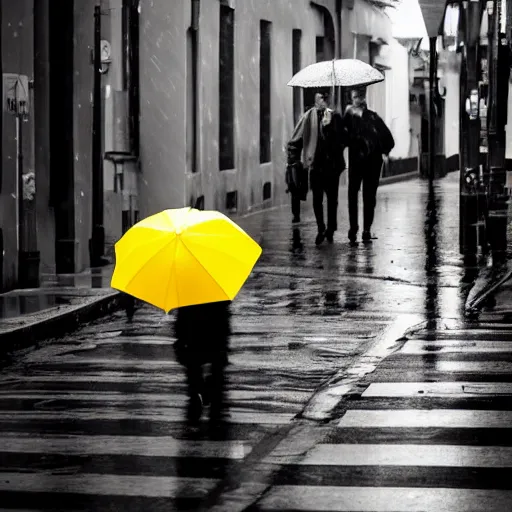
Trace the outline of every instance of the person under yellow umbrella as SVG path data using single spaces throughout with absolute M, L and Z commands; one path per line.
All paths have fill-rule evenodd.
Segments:
M 188 419 L 194 423 L 200 418 L 204 404 L 211 403 L 211 420 L 220 419 L 222 414 L 224 369 L 227 362 L 228 339 L 230 330 L 229 317 L 229 304 L 234 299 L 249 276 L 262 251 L 261 247 L 236 224 L 220 212 L 181 208 L 162 212 L 147 218 L 133 226 L 115 245 L 116 263 L 111 286 L 162 309 L 166 312 L 177 308 L 175 331 L 177 339 L 175 346 L 177 361 L 186 367 L 189 391 Z M 210 380 L 207 384 L 203 376 L 203 365 L 208 363 L 212 366 Z
M 235 223 L 218 211 L 202 211 L 192 208 L 169 209 L 142 220 L 129 229 L 115 245 L 116 264 L 111 282 L 111 286 L 168 312 L 179 307 L 234 299 L 249 276 L 262 251 L 261 247 Z

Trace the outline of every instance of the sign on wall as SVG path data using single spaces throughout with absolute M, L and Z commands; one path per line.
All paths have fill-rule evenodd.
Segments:
M 10 73 L 3 73 L 3 111 L 15 115 L 28 115 L 30 107 L 29 88 L 29 81 L 27 75 L 22 75 Z

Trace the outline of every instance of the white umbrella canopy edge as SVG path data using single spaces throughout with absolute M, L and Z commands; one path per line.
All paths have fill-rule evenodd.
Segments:
M 357 59 L 337 59 L 310 64 L 295 74 L 287 85 L 291 87 L 313 88 L 352 87 L 361 87 L 384 81 L 384 77 L 381 72 L 370 65 Z

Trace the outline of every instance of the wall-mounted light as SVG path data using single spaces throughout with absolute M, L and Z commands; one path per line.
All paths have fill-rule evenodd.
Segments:
M 101 59 L 101 63 L 100 74 L 106 74 L 109 70 L 110 65 L 111 61 L 111 47 L 110 43 L 106 40 L 102 40 L 100 49 Z
M 443 23 L 442 46 L 445 50 L 452 51 L 456 51 L 459 45 L 459 32 L 460 10 L 460 2 L 454 2 L 452 3 L 447 3 L 444 16 Z
M 478 119 L 479 113 L 479 94 L 477 89 L 472 89 L 469 96 L 466 100 L 466 104 L 465 105 L 467 114 L 469 115 L 470 120 L 474 120 Z
M 99 71 L 101 75 L 108 73 L 112 61 L 111 56 L 111 47 L 110 43 L 106 40 L 101 40 L 100 45 L 100 58 L 101 62 Z M 94 65 L 94 50 L 93 47 L 90 51 L 90 55 L 91 65 L 95 66 Z

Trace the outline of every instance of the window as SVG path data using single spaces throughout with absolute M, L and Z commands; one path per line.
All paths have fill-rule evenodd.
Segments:
M 325 60 L 324 55 L 324 49 L 325 41 L 323 36 L 317 36 L 316 39 L 316 62 L 320 62 Z
M 139 100 L 139 92 L 140 88 L 139 83 L 139 0 L 123 0 L 122 8 L 123 14 L 122 21 L 123 43 L 123 86 L 124 90 L 128 91 L 128 117 L 130 125 L 130 142 L 131 150 L 134 155 L 138 156 L 139 152 L 139 115 L 140 111 Z
M 234 10 L 224 5 L 220 5 L 220 30 L 219 53 L 219 170 L 234 169 L 234 164 Z
M 236 190 L 234 191 L 228 192 L 226 195 L 226 209 L 228 213 L 236 213 L 238 208 L 238 194 Z
M 260 22 L 260 163 L 266 163 L 271 161 L 271 67 L 271 23 L 262 19 Z
M 272 195 L 272 183 L 270 182 L 265 182 L 263 186 L 263 201 L 265 201 L 271 199 Z
M 375 66 L 376 58 L 378 57 L 380 50 L 380 45 L 370 41 L 369 46 L 369 63 L 371 66 Z
M 294 29 L 292 35 L 292 73 L 293 75 L 300 71 L 301 67 L 301 45 L 302 31 L 299 29 Z M 301 88 L 295 87 L 293 89 L 293 108 L 294 124 L 297 123 L 302 113 L 301 94 Z

